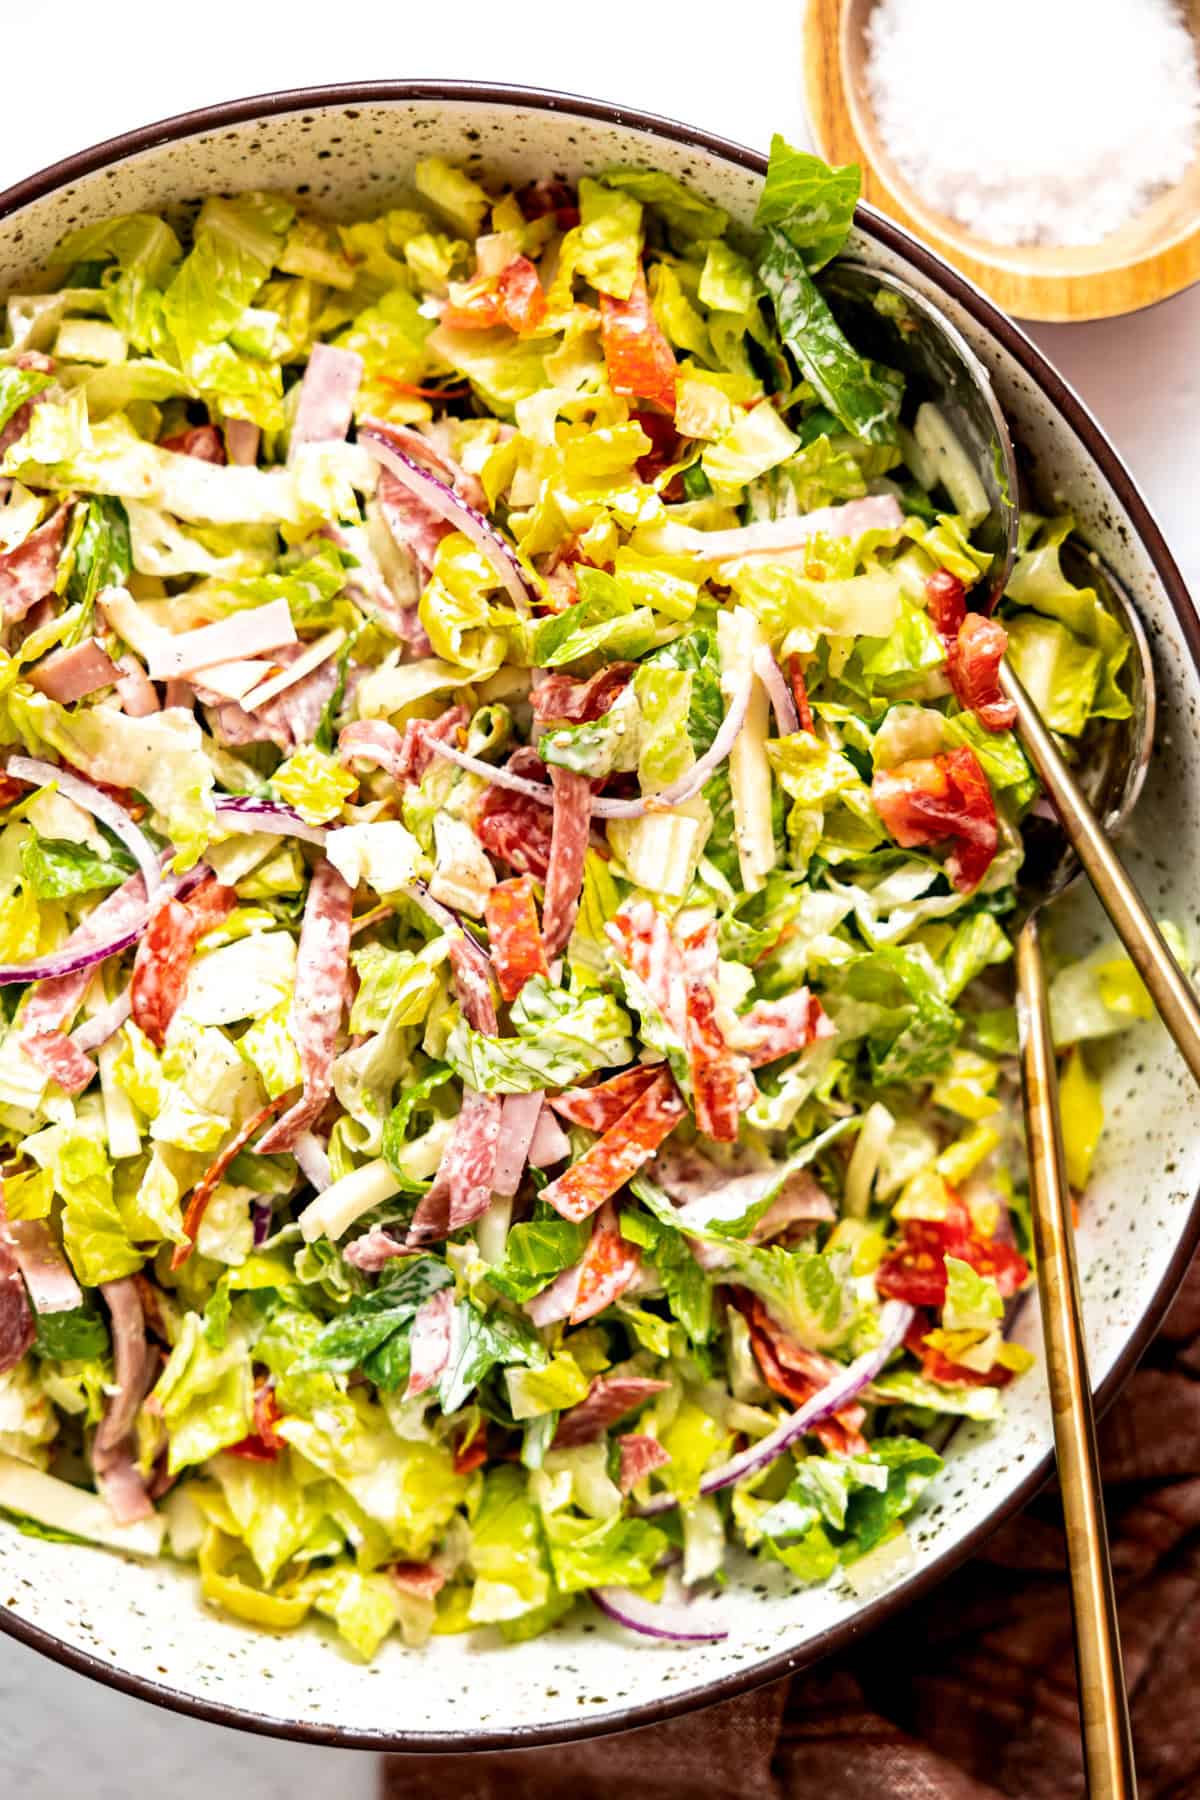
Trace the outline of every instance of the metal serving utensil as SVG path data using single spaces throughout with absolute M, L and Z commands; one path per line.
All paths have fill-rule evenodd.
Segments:
M 1007 662 L 1001 666 L 1002 686 L 1017 709 L 1017 732 L 1058 817 L 1028 820 L 1022 898 L 1028 913 L 1016 945 L 1017 1005 L 1033 1222 L 1046 1363 L 1068 1550 L 1083 1747 L 1089 1793 L 1099 1800 L 1130 1800 L 1137 1788 L 1076 1263 L 1073 1226 L 1059 1112 L 1056 1066 L 1036 912 L 1077 878 L 1082 864 L 1198 1082 L 1200 1077 L 1200 1005 L 1123 869 L 1106 834 L 1119 831 L 1137 802 L 1152 750 L 1156 716 L 1154 671 L 1144 630 L 1126 593 L 1109 570 L 1076 539 L 1063 546 L 1062 565 L 1071 580 L 1093 587 L 1132 639 L 1129 668 L 1132 714 L 1090 743 L 1082 782 L 1064 760 L 1032 700 Z M 938 403 L 974 461 L 991 509 L 975 536 L 995 557 L 990 577 L 993 602 L 1006 588 L 1016 551 L 1018 480 L 1011 439 L 986 369 L 950 321 L 919 292 L 897 277 L 850 262 L 833 265 L 824 282 L 829 301 L 863 351 L 905 372 L 918 395 Z

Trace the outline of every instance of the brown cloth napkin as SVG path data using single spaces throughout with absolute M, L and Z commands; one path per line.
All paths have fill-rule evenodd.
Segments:
M 383 1766 L 383 1800 L 609 1800 L 626 1795 L 648 1800 L 884 1800 L 1070 1800 L 1085 1793 L 1078 1738 L 1071 1628 L 1057 1492 L 1052 1488 L 992 1537 L 985 1551 L 920 1603 L 851 1652 L 792 1679 L 717 1707 L 634 1732 L 546 1749 L 478 1755 L 392 1757 Z M 1197 1260 L 1149 1352 L 1100 1429 L 1107 1499 L 1142 1800 L 1199 1800 L 1200 1783 L 1200 1264 Z

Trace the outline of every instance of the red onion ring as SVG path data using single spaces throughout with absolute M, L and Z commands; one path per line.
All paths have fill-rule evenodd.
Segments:
M 782 671 L 769 646 L 762 644 L 756 649 L 753 660 L 755 672 L 762 681 L 767 691 L 774 712 L 779 734 L 783 737 L 800 731 L 800 719 L 794 698 Z
M 656 794 L 630 799 L 593 796 L 592 817 L 634 819 L 679 806 L 699 793 L 713 772 L 726 760 L 746 719 L 754 677 L 747 676 L 731 699 L 724 718 L 710 748 L 681 777 Z M 552 786 L 513 774 L 504 767 L 485 762 L 440 739 L 427 739 L 430 750 L 486 781 L 521 794 L 541 805 L 553 806 Z
M 136 943 L 141 936 L 155 908 L 148 904 L 130 924 L 124 927 L 112 938 L 70 950 L 65 949 L 24 964 L 0 964 L 0 986 L 56 979 L 89 968 Z M 213 871 L 201 862 L 175 883 L 167 883 L 162 890 L 181 900 Z
M 324 828 L 308 824 L 289 806 L 283 803 L 250 796 L 218 796 L 215 801 L 216 816 L 237 829 L 249 832 L 257 831 L 284 836 L 292 836 L 321 848 L 325 845 L 327 833 Z
M 356 439 L 374 459 L 387 468 L 407 489 L 420 497 L 438 516 L 462 532 L 491 561 L 520 616 L 528 617 L 530 604 L 540 597 L 513 550 L 487 519 L 443 481 L 404 449 L 394 433 L 382 424 L 374 423 L 360 427 Z
M 43 786 L 53 782 L 61 794 L 108 826 L 136 860 L 144 879 L 148 897 L 152 897 L 162 884 L 159 854 L 145 834 L 120 804 L 91 782 L 56 765 L 37 759 L 17 755 L 9 758 L 6 767 L 7 774 L 32 786 Z
M 654 1639 L 679 1642 L 706 1643 L 721 1641 L 729 1635 L 727 1629 L 705 1621 L 703 1612 L 688 1605 L 672 1606 L 650 1602 L 628 1589 L 615 1587 L 589 1589 L 590 1598 L 602 1613 L 627 1628 Z
M 701 1496 L 717 1492 L 766 1467 L 814 1426 L 844 1407 L 875 1378 L 902 1341 L 913 1316 L 913 1308 L 902 1302 L 889 1301 L 880 1312 L 881 1342 L 848 1365 L 766 1437 L 742 1451 L 731 1460 L 704 1475 L 698 1488 Z M 643 1517 L 669 1510 L 680 1503 L 674 1494 L 664 1493 L 655 1495 L 637 1510 Z

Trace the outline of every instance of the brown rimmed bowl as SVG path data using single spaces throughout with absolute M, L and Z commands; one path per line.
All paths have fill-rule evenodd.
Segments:
M 580 1607 L 577 1618 L 521 1646 L 450 1636 L 414 1653 L 391 1641 L 371 1668 L 351 1661 L 319 1626 L 286 1635 L 254 1631 L 202 1606 L 192 1568 L 31 1539 L 0 1519 L 0 1629 L 67 1666 L 131 1694 L 216 1722 L 316 1743 L 375 1750 L 443 1751 L 535 1746 L 645 1725 L 783 1677 L 857 1638 L 937 1583 L 1037 1489 L 1052 1465 L 1046 1393 L 1036 1372 L 1011 1388 L 1005 1423 L 956 1433 L 945 1472 L 913 1519 L 914 1566 L 883 1594 L 862 1600 L 843 1587 L 795 1591 L 781 1570 L 741 1569 L 718 1603 L 730 1636 L 710 1648 L 672 1647 L 634 1638 Z M 259 187 L 298 191 L 317 209 L 370 215 L 400 197 L 415 158 L 434 153 L 509 177 L 574 176 L 621 161 L 660 165 L 748 221 L 766 163 L 760 155 L 686 125 L 564 94 L 444 81 L 393 81 L 308 89 L 204 108 L 114 139 L 35 175 L 0 195 L 0 289 L 21 292 L 66 230 L 115 212 L 170 209 L 209 193 Z M 1154 644 L 1162 707 L 1157 756 L 1126 848 L 1157 913 L 1195 931 L 1200 864 L 1193 822 L 1200 814 L 1200 753 L 1194 721 L 1200 692 L 1200 624 L 1172 556 L 1128 471 L 1076 395 L 1011 321 L 927 248 L 869 208 L 859 209 L 853 254 L 899 273 L 941 303 L 992 371 L 1043 507 L 1066 505 L 1136 599 Z M 1092 1362 L 1101 1405 L 1111 1400 L 1158 1325 L 1200 1237 L 1200 1105 L 1161 1029 L 1144 1024 L 1104 1053 L 1109 1128 L 1085 1211 L 1080 1246 Z M 1080 898 L 1056 917 L 1060 935 L 1082 950 L 1098 928 L 1095 912 Z M 1036 1307 L 1028 1307 L 1020 1332 L 1038 1346 Z

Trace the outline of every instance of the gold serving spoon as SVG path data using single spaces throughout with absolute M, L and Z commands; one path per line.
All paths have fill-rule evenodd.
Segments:
M 1016 940 L 1017 1007 L 1037 1270 L 1048 1384 L 1066 1530 L 1085 1769 L 1093 1800 L 1129 1800 L 1138 1791 L 1119 1634 L 1058 1105 L 1057 1077 L 1036 911 L 1075 879 L 1083 867 L 1194 1076 L 1200 1083 L 1200 1004 L 1113 850 L 1108 834 L 1124 824 L 1140 791 L 1155 738 L 1155 678 L 1145 634 L 1129 600 L 1111 572 L 1077 540 L 1070 540 L 1061 551 L 1067 576 L 1093 588 L 1130 635 L 1131 718 L 1106 730 L 1086 757 L 1086 787 L 1067 764 L 1028 693 L 1007 660 L 1001 666 L 1002 687 L 1016 708 L 1016 731 L 1058 818 L 1056 823 L 1034 818 L 1027 823 L 1023 898 L 1029 912 Z M 1017 470 L 1008 428 L 983 364 L 941 310 L 902 279 L 851 261 L 832 265 L 821 285 L 859 348 L 906 373 L 918 393 L 937 403 L 978 474 L 990 510 L 974 535 L 994 556 L 989 578 L 994 603 L 1007 587 L 1018 539 Z

